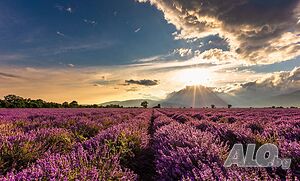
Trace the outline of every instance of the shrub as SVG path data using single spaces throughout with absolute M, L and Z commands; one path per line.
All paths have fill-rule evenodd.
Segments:
M 141 151 L 140 147 L 141 143 L 141 141 L 138 135 L 133 134 L 131 135 L 126 135 L 123 131 L 117 138 L 116 140 L 106 140 L 106 143 L 105 143 L 108 147 L 110 151 L 111 154 L 116 155 L 114 154 L 119 154 L 120 156 L 120 160 L 122 165 L 128 166 L 129 163 L 130 165 L 129 159 L 135 156 L 135 154 Z
M 5 174 L 10 171 L 12 170 L 16 170 L 18 171 L 26 167 L 31 163 L 35 162 L 38 159 L 39 155 L 38 150 L 38 146 L 32 141 L 21 141 L 17 140 L 17 141 L 9 143 L 7 142 L 3 143 L 0 150 L 0 174 Z
M 259 133 L 260 135 L 264 130 L 263 126 L 258 123 L 249 123 L 247 127 L 251 129 L 252 133 L 257 134 Z

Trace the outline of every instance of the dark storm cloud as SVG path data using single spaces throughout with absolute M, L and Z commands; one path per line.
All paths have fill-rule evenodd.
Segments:
M 132 80 L 125 80 L 125 83 L 128 84 L 133 84 L 145 86 L 153 86 L 158 85 L 158 82 L 160 81 L 156 80 L 146 80 L 148 79 L 140 80 L 134 80 L 130 79 Z
M 300 55 L 300 38 L 298 35 L 300 31 L 300 25 L 298 24 L 300 13 L 300 0 L 208 0 L 138 0 L 141 2 L 149 2 L 154 5 L 164 13 L 166 19 L 171 23 L 175 25 L 179 32 L 178 37 L 186 39 L 193 38 L 202 38 L 211 34 L 218 34 L 227 40 L 230 46 L 230 51 L 236 53 L 239 58 L 255 63 L 272 63 L 290 59 Z

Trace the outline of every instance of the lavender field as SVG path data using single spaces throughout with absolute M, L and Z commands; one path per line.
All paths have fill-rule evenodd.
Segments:
M 98 180 L 226 180 L 299 180 L 300 176 L 300 109 L 295 109 L 0 109 L 0 180 Z M 292 158 L 291 168 L 287 170 L 280 168 L 240 168 L 236 166 L 225 168 L 224 163 L 231 149 L 235 143 L 247 144 L 252 143 L 260 146 L 266 143 L 272 143 L 278 146 L 281 158 Z

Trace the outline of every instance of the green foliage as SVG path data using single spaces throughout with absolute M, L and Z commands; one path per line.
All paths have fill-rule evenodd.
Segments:
M 142 107 L 147 108 L 148 106 L 148 102 L 147 101 L 143 101 L 141 104 Z
M 25 106 L 25 101 L 22 97 L 14 95 L 8 95 L 4 97 L 4 101 L 5 101 L 9 108 L 24 108 Z
M 104 145 L 108 151 L 102 152 L 102 151 L 97 154 L 90 161 L 84 160 L 80 161 L 79 167 L 71 170 L 67 176 L 68 180 L 83 180 L 80 176 L 82 166 L 86 170 L 93 170 L 97 169 L 99 176 L 98 180 L 104 180 L 111 181 L 122 180 L 123 176 L 124 176 L 122 172 L 116 172 L 115 165 L 115 158 L 119 157 L 120 159 L 121 165 L 125 166 L 125 164 L 129 164 L 129 159 L 134 157 L 133 156 L 140 151 L 140 146 L 141 142 L 138 135 L 136 134 L 127 135 L 123 132 L 118 135 L 118 138 L 106 140 Z M 87 180 L 93 179 L 86 176 Z
M 101 125 L 102 124 L 104 128 L 107 128 L 111 126 L 114 122 L 114 121 L 108 118 L 105 118 L 105 119 L 101 121 Z
M 65 121 L 62 125 L 58 126 L 64 128 L 68 129 L 72 129 L 71 130 L 77 140 L 82 141 L 84 141 L 88 139 L 97 135 L 99 131 L 102 127 L 99 125 L 92 123 L 87 123 L 83 121 L 77 121 L 72 119 L 67 121 Z
M 264 129 L 262 125 L 258 123 L 250 123 L 247 127 L 251 129 L 252 133 L 256 134 L 260 134 L 263 133 Z
M 279 136 L 278 138 L 278 133 L 274 132 L 274 133 L 269 135 L 265 137 L 263 137 L 259 134 L 255 135 L 255 139 L 257 147 L 259 147 L 265 144 L 271 143 L 272 144 L 278 145 L 279 144 L 278 142 Z
M 20 120 L 18 121 L 17 121 L 14 123 L 16 128 L 21 128 L 22 129 L 26 126 L 26 122 L 21 120 Z
M 70 108 L 78 108 L 79 106 L 77 101 L 72 101 L 69 105 Z
M 4 100 L 0 100 L 0 108 L 123 108 L 123 106 L 111 104 L 112 105 L 100 106 L 96 104 L 90 105 L 79 105 L 77 101 L 72 101 L 71 103 L 65 102 L 61 104 L 52 102 L 47 102 L 40 99 L 35 100 L 22 98 L 22 97 L 14 95 L 8 95 L 4 97 Z
M 69 152 L 72 148 L 75 142 L 75 140 L 72 135 L 71 135 L 67 133 L 61 133 L 63 134 L 58 134 L 52 135 L 46 138 L 45 139 L 40 141 L 44 143 L 42 147 L 42 148 L 45 152 L 50 150 L 52 152 L 61 153 L 65 153 Z
M 111 105 L 101 106 L 99 107 L 101 108 L 122 108 L 124 107 L 116 104 L 109 104 Z
M 80 125 L 80 127 L 79 127 L 75 130 L 74 131 L 75 136 L 81 140 L 85 140 L 95 136 L 97 135 L 100 129 L 100 127 L 96 125 L 89 125 L 83 124 L 85 125 Z
M 120 156 L 120 160 L 123 165 L 127 165 L 130 164 L 129 161 L 130 158 L 134 157 L 135 154 L 141 151 L 140 144 L 141 146 L 141 141 L 138 135 L 137 134 L 127 135 L 123 132 L 116 138 L 118 139 L 115 140 L 106 140 L 106 144 L 109 148 L 111 154 L 116 155 L 114 154 L 119 154 Z
M 33 142 L 27 141 L 29 142 L 22 142 L 24 143 L 17 142 L 12 145 L 8 145 L 7 143 L 3 143 L 3 144 L 0 150 L 0 174 L 4 174 L 13 169 L 20 170 L 27 166 L 27 165 L 36 161 L 39 155 L 37 149 L 37 148 Z
M 222 117 L 221 119 L 220 117 L 219 123 L 227 123 L 231 124 L 237 121 L 234 117 Z
M 62 102 L 62 107 L 64 108 L 68 108 L 69 107 L 69 103 L 68 102 L 64 102 L 63 104 Z
M 50 151 L 52 153 L 66 153 L 70 151 L 75 143 L 75 138 L 72 133 L 65 132 L 58 132 L 54 134 L 48 134 L 39 136 L 33 140 L 29 141 L 20 140 L 16 140 L 12 142 L 4 142 L 0 144 L 0 175 L 5 174 L 10 171 L 13 170 L 19 171 L 25 168 L 35 161 L 43 156 L 43 153 Z M 20 126 L 24 123 L 19 122 Z

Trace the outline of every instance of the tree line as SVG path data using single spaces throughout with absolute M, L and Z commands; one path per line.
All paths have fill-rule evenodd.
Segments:
M 104 106 L 95 104 L 91 105 L 79 105 L 77 101 L 73 101 L 69 103 L 67 102 L 61 103 L 63 104 L 52 102 L 48 102 L 41 99 L 36 99 L 36 100 L 28 98 L 24 98 L 20 96 L 14 95 L 6 95 L 8 96 L 4 96 L 4 99 L 0 99 L 0 108 L 123 108 L 123 106 L 113 104 Z

